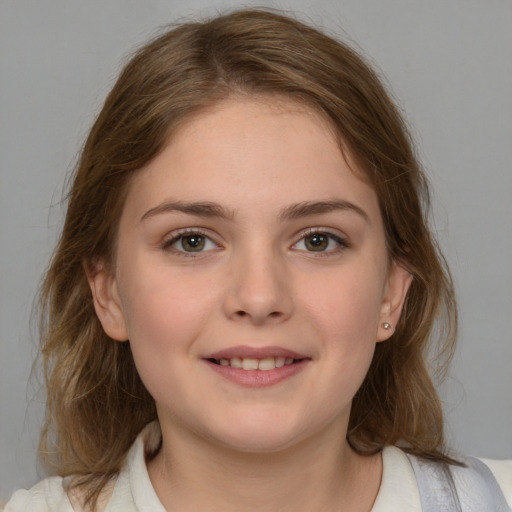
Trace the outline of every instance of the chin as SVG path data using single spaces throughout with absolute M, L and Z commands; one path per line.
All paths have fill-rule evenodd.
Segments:
M 282 452 L 307 438 L 311 433 L 311 426 L 300 425 L 290 417 L 285 417 L 281 415 L 270 415 L 234 418 L 225 425 L 219 425 L 206 436 L 213 442 L 235 451 L 246 453 L 263 454 Z
M 269 454 L 282 452 L 295 445 L 297 441 L 295 437 L 288 434 L 273 432 L 260 432 L 247 433 L 244 437 L 239 435 L 230 437 L 224 440 L 222 444 L 224 447 L 237 452 L 248 454 Z

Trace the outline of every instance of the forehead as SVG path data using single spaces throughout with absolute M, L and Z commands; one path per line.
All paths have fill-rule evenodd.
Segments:
M 162 152 L 135 175 L 128 194 L 127 203 L 150 204 L 169 197 L 182 200 L 213 200 L 234 208 L 260 204 L 267 209 L 278 203 L 333 199 L 333 195 L 340 194 L 347 200 L 377 203 L 374 192 L 362 177 L 363 173 L 348 150 L 342 151 L 339 138 L 332 126 L 322 115 L 306 105 L 285 98 L 268 97 L 234 97 L 221 102 L 191 117 L 174 132 Z

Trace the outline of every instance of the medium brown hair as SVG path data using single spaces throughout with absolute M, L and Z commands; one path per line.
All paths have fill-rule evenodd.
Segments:
M 432 353 L 432 331 L 436 318 L 439 323 L 437 353 L 444 355 L 437 368 L 448 362 L 455 342 L 456 314 L 451 278 L 427 224 L 428 188 L 401 115 L 371 68 L 349 47 L 292 18 L 270 11 L 243 10 L 199 23 L 186 23 L 173 28 L 140 49 L 127 63 L 90 132 L 73 175 L 64 228 L 41 290 L 41 340 L 48 400 L 46 422 L 41 436 L 40 453 L 45 462 L 54 462 L 57 474 L 80 476 L 94 499 L 108 480 L 119 471 L 126 453 L 143 426 L 156 418 L 155 404 L 138 376 L 128 343 L 119 343 L 106 336 L 95 313 L 84 267 L 100 260 L 114 265 L 116 232 L 130 178 L 162 150 L 174 130 L 188 117 L 234 94 L 277 95 L 304 103 L 327 118 L 341 139 L 342 146 L 352 152 L 379 199 L 390 258 L 408 269 L 413 279 L 401 318 L 391 339 L 378 345 L 368 375 L 353 401 L 347 440 L 361 453 L 373 453 L 386 445 L 398 444 L 421 456 L 450 462 L 444 448 L 442 408 L 427 368 L 427 352 Z

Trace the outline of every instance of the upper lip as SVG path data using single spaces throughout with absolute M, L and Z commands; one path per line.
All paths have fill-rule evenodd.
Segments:
M 261 359 L 272 357 L 280 357 L 298 359 L 306 359 L 308 356 L 282 347 L 274 346 L 256 347 L 244 346 L 235 346 L 212 353 L 204 357 L 206 359 L 217 359 L 215 360 L 238 358 L 242 359 L 246 358 Z

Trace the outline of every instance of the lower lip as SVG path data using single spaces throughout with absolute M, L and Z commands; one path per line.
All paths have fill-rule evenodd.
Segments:
M 223 377 L 239 385 L 247 387 L 266 387 L 275 385 L 299 373 L 304 369 L 309 361 L 308 359 L 304 359 L 291 364 L 270 370 L 245 370 L 228 366 L 224 366 L 213 363 L 211 361 L 205 360 L 211 369 Z

